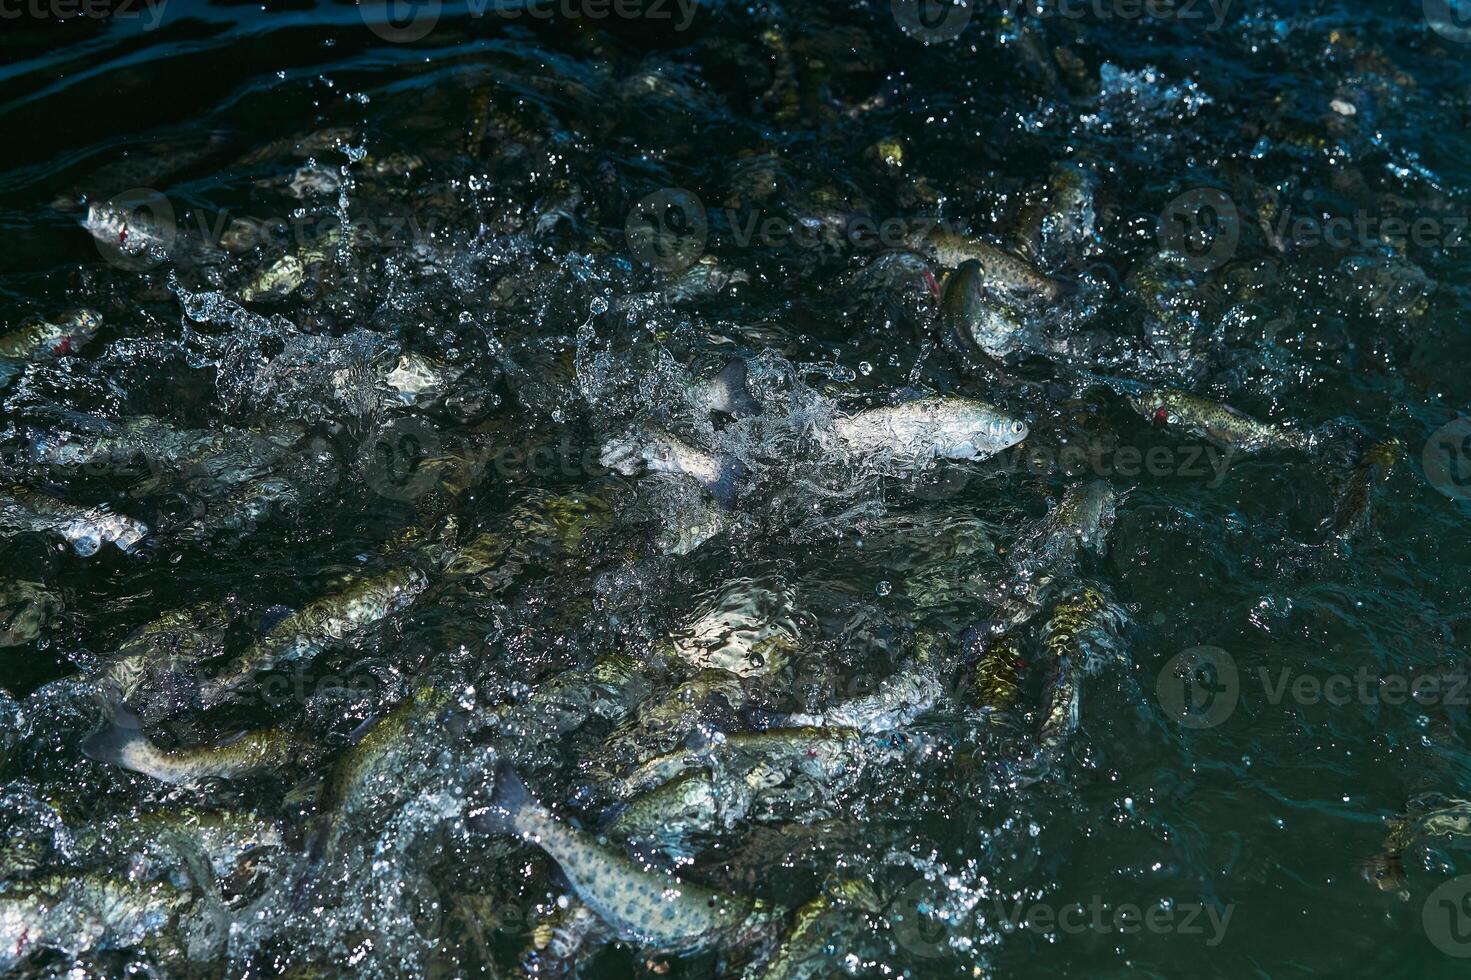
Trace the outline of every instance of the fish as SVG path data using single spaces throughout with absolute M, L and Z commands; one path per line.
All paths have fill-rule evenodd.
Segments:
M 698 610 L 671 633 L 672 656 L 700 670 L 713 668 L 744 677 L 770 674 L 780 668 L 797 645 L 800 635 L 795 592 L 790 586 L 774 578 L 742 577 L 728 583 L 716 594 L 705 599 Z
M 102 315 L 93 309 L 77 309 L 51 320 L 34 319 L 0 335 L 0 387 L 6 379 L 3 375 L 14 376 L 22 363 L 75 353 L 94 338 L 103 325 Z
M 817 713 L 797 713 L 781 716 L 781 727 L 835 727 L 854 730 L 868 735 L 893 731 L 906 727 L 921 715 L 935 707 L 943 697 L 944 689 L 934 664 L 924 662 L 912 664 L 883 680 L 872 694 L 848 700 Z
M 371 801 L 392 787 L 391 774 L 405 751 L 415 751 L 421 743 L 411 736 L 439 716 L 451 703 L 450 691 L 430 686 L 423 686 L 389 712 L 371 723 L 351 747 L 340 756 L 322 787 L 317 800 L 318 821 L 308 840 L 308 854 L 313 862 L 320 862 L 336 853 L 347 821 Z
M 841 974 L 839 962 L 843 954 L 840 937 L 866 925 L 864 912 L 878 913 L 883 905 L 870 884 L 858 879 L 830 881 L 823 892 L 799 908 L 793 916 L 793 923 L 779 946 L 767 958 L 754 961 L 743 975 L 744 980 L 819 980 Z
M 1165 388 L 1144 391 L 1129 397 L 1131 406 L 1150 422 L 1182 427 L 1228 451 L 1249 454 L 1271 449 L 1306 451 L 1310 449 L 1312 441 L 1308 434 L 1288 427 L 1258 421 L 1230 406 L 1175 389 Z
M 291 732 L 278 728 L 244 732 L 216 744 L 173 749 L 161 749 L 144 732 L 142 719 L 120 704 L 115 708 L 112 720 L 82 740 L 81 751 L 92 760 L 132 770 L 171 785 L 195 787 L 210 779 L 237 779 L 265 771 L 277 770 L 309 760 L 316 754 L 316 745 Z
M 915 467 L 937 459 L 977 461 L 987 459 L 1025 440 L 1030 432 L 1027 423 L 977 399 L 949 396 L 929 396 L 895 405 L 872 408 L 835 418 L 831 427 L 839 451 L 850 458 L 888 461 L 903 467 Z
M 1373 445 L 1365 452 L 1336 505 L 1334 513 L 1325 523 L 1324 529 L 1327 536 L 1348 542 L 1368 527 L 1373 498 L 1405 450 L 1403 444 L 1399 439 L 1391 438 Z
M 794 775 L 803 775 L 825 784 L 848 770 L 860 747 L 858 731 L 835 727 L 777 728 L 719 736 L 713 739 L 693 738 L 691 745 L 644 762 L 610 784 L 609 789 L 616 798 L 629 799 L 702 767 L 718 766 L 721 772 L 745 779 L 754 787 L 784 782 Z
M 978 351 L 996 360 L 1003 360 L 1019 350 L 1034 346 L 1030 328 L 1009 309 L 992 301 L 986 294 L 980 264 L 972 259 L 963 263 L 945 281 L 938 320 L 943 342 L 963 350 Z
M 996 610 L 988 626 L 973 636 L 975 642 L 1010 632 L 1028 621 L 1042 609 L 1054 585 L 1074 570 L 1081 551 L 1086 550 L 1101 554 L 1116 517 L 1117 495 L 1105 480 L 1092 480 L 1085 484 L 1070 488 L 1048 514 L 1012 546 L 996 594 Z
M 187 806 L 145 811 L 81 826 L 74 834 L 75 853 L 80 863 L 89 864 L 112 862 L 126 857 L 134 881 L 147 876 L 139 873 L 137 859 L 140 854 L 157 854 L 167 861 L 160 870 L 168 874 L 177 867 L 181 853 L 191 849 L 203 855 L 214 877 L 225 878 L 236 873 L 247 858 L 269 851 L 284 852 L 287 842 L 281 828 L 274 823 L 248 811 L 203 809 Z
M 676 778 L 622 805 L 612 807 L 604 828 L 607 833 L 636 847 L 652 847 L 677 860 L 691 858 L 690 838 L 712 832 L 741 818 L 750 806 L 752 794 L 744 783 L 720 781 L 706 772 L 690 772 Z
M 652 429 L 609 440 L 601 449 L 600 464 L 626 476 L 635 476 L 645 471 L 686 476 L 698 482 L 724 510 L 733 510 L 740 483 L 749 474 L 746 465 L 733 454 L 714 455 L 692 447 L 677 437 L 663 430 Z
M 99 874 L 55 875 L 11 886 L 0 894 L 0 972 L 18 971 L 35 955 L 47 951 L 69 957 L 141 945 L 173 928 L 179 915 L 194 901 L 189 894 L 161 881 L 138 884 L 124 877 L 115 878 Z
M 310 659 L 327 646 L 340 641 L 406 608 L 428 588 L 429 580 L 424 571 L 412 564 L 404 564 L 372 576 L 357 576 L 337 591 L 314 601 L 284 619 L 239 655 L 227 671 L 201 684 L 200 701 L 206 709 L 220 703 L 250 682 L 256 675 L 286 662 Z
M 920 243 L 917 250 L 931 258 L 940 266 L 955 269 L 968 262 L 976 262 L 979 282 L 985 293 L 1008 305 L 1029 306 L 1057 301 L 1075 290 L 1074 284 L 1048 276 L 1021 257 L 980 238 L 964 235 L 939 227 L 928 233 Z
M 1384 891 L 1402 891 L 1406 883 L 1404 855 L 1409 849 L 1424 841 L 1437 839 L 1444 840 L 1471 837 L 1471 801 L 1433 794 L 1410 801 L 1404 813 L 1396 816 L 1390 822 L 1390 832 L 1384 843 L 1382 851 L 1363 864 L 1365 878 Z
M 748 366 L 744 360 L 736 359 L 729 363 L 712 377 L 691 383 L 687 389 L 688 400 L 698 409 L 710 413 L 719 413 L 738 418 L 760 415 L 762 411 L 761 403 L 752 395 L 749 385 Z
M 88 679 L 113 702 L 130 701 L 149 685 L 189 671 L 221 651 L 223 632 L 231 617 L 228 607 L 221 602 L 205 602 L 168 611 L 132 632 Z
M 1014 634 L 1008 633 L 991 639 L 982 656 L 976 664 L 974 674 L 974 689 L 981 705 L 994 711 L 1005 711 L 1014 706 L 1019 696 L 1019 676 L 1024 662 L 1019 642 Z
M 60 597 L 40 582 L 13 580 L 0 585 L 0 648 L 19 646 L 32 642 L 43 632 L 51 618 L 63 607 Z
M 1108 601 L 1100 590 L 1085 585 L 1077 593 L 1061 602 L 1045 626 L 1042 647 L 1043 655 L 1054 673 L 1044 697 L 1045 704 L 1036 742 L 1044 754 L 1056 754 L 1079 725 L 1081 709 L 1081 684 L 1089 647 L 1101 631 L 1115 622 Z
M 125 553 L 133 552 L 151 533 L 149 526 L 141 521 L 101 508 L 89 508 L 71 504 L 20 486 L 14 486 L 0 492 L 0 532 L 54 534 L 68 542 L 79 556 L 89 557 L 97 553 L 104 544 L 112 544 Z
M 537 801 L 505 759 L 497 761 L 492 802 L 472 812 L 469 826 L 479 833 L 515 836 L 544 850 L 556 863 L 576 893 L 621 940 L 670 954 L 691 953 L 715 947 L 730 949 L 757 945 L 767 941 L 786 911 L 757 900 L 713 890 L 673 875 L 646 869 L 598 843 L 594 837 L 559 820 Z

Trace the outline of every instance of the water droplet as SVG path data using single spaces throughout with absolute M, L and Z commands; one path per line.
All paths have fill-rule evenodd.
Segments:
M 892 586 L 890 582 L 886 580 L 883 580 L 878 583 L 875 589 L 876 594 L 881 597 L 889 595 L 892 591 Z

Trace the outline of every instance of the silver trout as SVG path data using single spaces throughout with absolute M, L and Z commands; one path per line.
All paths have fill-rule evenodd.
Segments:
M 863 459 L 886 460 L 907 467 L 922 465 L 934 459 L 983 460 L 1023 441 L 1030 432 L 1027 424 L 983 402 L 963 397 L 929 396 L 897 405 L 876 407 L 836 418 L 831 429 L 838 441 L 837 448 L 846 455 Z
M 785 912 L 762 902 L 712 890 L 657 871 L 647 870 L 600 845 L 593 836 L 559 821 L 531 796 L 523 782 L 503 759 L 497 765 L 493 803 L 471 816 L 471 826 L 479 832 L 514 835 L 543 849 L 556 862 L 579 896 L 620 939 L 669 954 L 691 952 L 718 946 L 725 948 L 752 946 L 768 938 Z

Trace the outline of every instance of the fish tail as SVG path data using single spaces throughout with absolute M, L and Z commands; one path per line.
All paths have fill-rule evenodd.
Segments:
M 745 361 L 739 358 L 732 361 L 712 379 L 712 388 L 717 397 L 712 400 L 713 407 L 734 417 L 761 415 L 762 407 L 752 394 L 749 387 L 748 367 Z
M 111 720 L 85 738 L 80 747 L 83 754 L 95 761 L 136 769 L 136 755 L 140 751 L 151 747 L 151 743 L 144 732 L 142 720 L 129 709 L 122 705 L 116 705 Z
M 480 833 L 491 835 L 519 835 L 518 818 L 523 811 L 536 805 L 530 792 L 509 761 L 500 758 L 495 767 L 493 796 L 489 806 L 470 817 L 469 822 L 472 829 Z
M 750 472 L 743 462 L 734 455 L 726 454 L 718 458 L 719 466 L 718 474 L 707 484 L 707 488 L 718 505 L 727 511 L 734 510 L 736 493 L 740 483 Z

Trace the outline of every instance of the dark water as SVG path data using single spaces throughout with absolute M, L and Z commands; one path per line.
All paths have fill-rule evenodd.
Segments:
M 828 925 L 800 976 L 1453 976 L 1471 954 L 1470 870 L 1454 833 L 1410 842 L 1402 886 L 1378 888 L 1362 872 L 1410 801 L 1463 795 L 1468 661 L 1466 369 L 1471 31 L 1455 2 L 925 8 L 920 23 L 906 3 L 582 6 L 542 11 L 404 5 L 393 23 L 351 5 L 169 3 L 86 19 L 8 13 L 1 32 L 0 319 L 8 328 L 85 306 L 103 317 L 98 335 L 62 356 L 21 359 L 4 397 L 7 483 L 147 523 L 147 541 L 83 556 L 52 534 L 7 527 L 0 539 L 5 577 L 45 593 L 46 623 L 2 652 L 17 713 L 5 740 L 6 901 L 48 874 L 165 877 L 191 896 L 186 909 L 130 938 L 45 945 L 35 909 L 14 972 L 185 975 L 518 975 L 535 926 L 569 887 L 538 849 L 466 829 L 499 754 L 563 817 L 598 827 L 600 779 L 655 752 L 619 739 L 698 666 L 667 651 L 724 601 L 726 632 L 757 632 L 765 651 L 722 697 L 675 714 L 666 749 L 869 691 L 938 643 L 944 696 L 807 797 L 697 836 L 689 879 L 792 909 L 857 880 L 871 896 Z M 308 759 L 183 788 L 87 758 L 78 747 L 106 710 L 94 682 L 134 630 L 202 602 L 219 604 L 209 657 L 155 671 L 131 698 L 158 745 L 212 745 L 239 731 L 281 726 L 318 747 Z M 1064 296 L 1013 313 L 1051 343 L 995 361 L 947 342 L 935 302 L 947 264 L 911 252 L 936 227 L 1013 246 L 1037 201 L 1045 206 L 1034 265 L 1067 284 Z M 993 459 L 895 476 L 811 446 L 833 411 L 895 403 L 920 391 L 982 398 L 1030 425 L 1027 441 Z M 1119 497 L 1102 554 L 1084 549 L 1015 635 L 1023 650 L 1019 706 L 988 713 L 973 686 L 976 625 L 996 620 L 1017 545 L 1063 496 L 1100 477 Z M 206 711 L 197 692 L 282 619 L 351 580 L 409 566 L 430 580 L 415 600 L 268 672 Z M 220 884 L 170 856 L 160 872 L 117 827 L 187 807 L 252 814 L 283 838 Z M 1050 754 L 1037 749 L 1050 684 L 1046 624 L 1084 584 L 1105 594 L 1118 620 L 1085 664 L 1077 728 Z M 730 512 L 688 477 L 622 477 L 598 463 L 607 441 L 684 420 L 685 437 L 745 462 Z M 1129 385 L 1178 388 L 1314 437 L 1310 446 L 1221 457 L 1198 433 L 1128 404 Z M 37 446 L 80 443 L 147 418 L 236 447 L 288 431 L 289 450 L 226 472 L 190 470 L 156 433 L 85 465 L 45 465 Z M 341 815 L 341 844 L 324 864 L 306 857 L 334 781 L 364 730 L 429 687 L 451 703 L 419 719 Z M 573 958 L 582 975 L 766 976 L 723 943 L 684 958 L 625 941 Z M 684 388 L 736 358 L 747 362 L 763 416 L 692 418 Z M 549 708 L 536 697 L 616 655 L 643 667 L 598 710 Z M 1373 444 L 1404 446 L 1352 536 L 1326 529 Z M 386 397 L 383 379 L 405 352 L 431 360 L 452 380 L 409 406 Z M 157 249 L 87 232 L 88 206 L 115 200 L 163 236 Z M 247 479 L 279 479 L 290 491 L 251 512 L 226 492 Z M 472 575 L 446 575 L 442 554 L 483 536 Z M 1214 667 L 1175 679 L 1175 655 L 1204 645 Z M 713 520 L 721 531 L 683 555 L 667 541 Z M 1065 175 L 1083 175 L 1087 206 L 1059 206 Z M 109 819 L 100 850 L 76 841 Z

